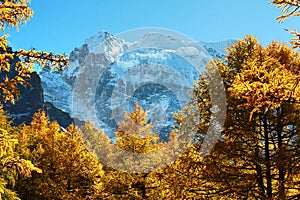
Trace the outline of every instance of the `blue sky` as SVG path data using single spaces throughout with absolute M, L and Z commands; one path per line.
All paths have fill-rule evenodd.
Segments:
M 32 0 L 31 6 L 35 12 L 34 18 L 25 25 L 20 27 L 19 33 L 14 30 L 7 31 L 10 35 L 9 40 L 14 48 L 22 48 L 26 49 L 35 47 L 38 50 L 49 51 L 57 53 L 70 53 L 73 48 L 81 46 L 85 39 L 95 34 L 101 30 L 105 30 L 113 34 L 117 34 L 124 31 L 137 28 L 150 27 L 158 27 L 172 29 L 182 33 L 198 41 L 217 41 L 229 39 L 237 39 L 242 38 L 247 34 L 251 34 L 258 37 L 260 41 L 264 44 L 270 43 L 274 39 L 283 42 L 289 41 L 291 35 L 282 29 L 286 28 L 295 29 L 300 18 L 292 18 L 280 24 L 274 19 L 279 15 L 281 11 L 275 7 L 268 4 L 269 1 L 261 0 L 252 0 L 250 1 L 238 0 L 170 0 L 86 0 Z

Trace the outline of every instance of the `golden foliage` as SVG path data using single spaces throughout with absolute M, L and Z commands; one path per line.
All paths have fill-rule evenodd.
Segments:
M 136 103 L 133 111 L 128 114 L 125 114 L 125 120 L 120 122 L 119 123 L 119 130 L 116 131 L 117 140 L 117 146 L 124 150 L 137 153 L 147 153 L 158 149 L 157 141 L 158 143 L 159 135 L 152 133 L 153 125 L 148 123 L 147 122 L 147 114 L 138 103 Z
M 115 199 L 154 199 L 157 186 L 158 188 L 155 176 L 155 172 L 143 173 L 135 173 L 133 169 L 137 169 L 141 166 L 133 166 L 135 162 L 134 158 L 131 157 L 127 158 L 120 152 L 111 152 L 110 157 L 114 158 L 113 162 L 114 162 L 116 166 L 122 166 L 125 162 L 127 166 L 131 166 L 133 172 L 126 172 L 113 169 L 107 168 L 104 180 L 104 184 L 105 188 L 103 193 L 101 195 L 102 198 Z M 119 128 L 116 132 L 116 146 L 128 152 L 139 154 L 144 154 L 155 151 L 162 147 L 164 144 L 158 141 L 159 135 L 152 132 L 153 125 L 147 122 L 147 112 L 143 110 L 141 106 L 136 103 L 133 110 L 129 113 L 125 114 L 125 120 L 120 122 L 119 123 Z M 142 163 L 142 164 L 154 166 L 159 162 L 159 158 L 148 159 L 150 163 Z
M 18 31 L 18 26 L 27 22 L 33 15 L 33 11 L 28 7 L 29 0 L 2 0 L 0 6 L 0 25 L 3 34 L 0 38 L 0 73 L 4 76 L 3 80 L 0 80 L 0 94 L 2 103 L 9 102 L 14 103 L 15 99 L 19 97 L 20 93 L 19 92 L 18 85 L 28 86 L 28 79 L 33 71 L 32 69 L 35 64 L 37 64 L 42 67 L 46 66 L 50 66 L 55 70 L 60 70 L 64 69 L 64 67 L 69 65 L 68 59 L 68 55 L 56 55 L 52 53 L 42 52 L 44 51 L 26 50 L 21 49 L 14 51 L 8 47 L 7 37 L 9 36 L 5 32 L 5 28 L 15 27 Z M 13 71 L 16 75 L 12 76 L 8 76 L 8 72 Z M 16 63 L 12 64 L 15 59 Z
M 30 126 L 24 126 L 19 135 L 19 142 L 18 149 L 24 157 L 32 161 L 34 165 L 42 169 L 43 174 L 37 174 L 33 177 L 20 179 L 16 188 L 22 198 L 39 199 L 92 199 L 100 190 L 102 185 L 101 180 L 104 173 L 102 169 L 102 166 L 96 158 L 85 148 L 77 131 L 72 124 L 66 131 L 61 130 L 61 129 L 57 122 L 50 122 L 44 112 L 37 112 Z
M 1 105 L 0 108 L 0 199 L 19 199 L 16 193 L 12 189 L 16 184 L 17 178 L 20 177 L 28 178 L 32 176 L 32 173 L 41 173 L 41 169 L 40 169 L 33 165 L 31 161 L 21 158 L 17 151 L 16 147 L 19 143 L 18 138 L 17 140 L 18 129 L 10 126 L 10 122 L 7 121 L 7 117 L 5 116 Z
M 241 72 L 237 74 L 231 87 L 229 90 L 231 92 L 239 98 L 244 100 L 244 103 L 240 105 L 252 109 L 251 115 L 256 112 L 266 112 L 270 109 L 280 108 L 284 103 L 291 102 L 299 102 L 300 98 L 299 75 L 300 57 L 298 52 L 294 51 L 289 47 L 278 42 L 274 42 L 266 47 L 263 47 L 258 44 L 252 49 L 252 56 L 248 58 L 246 62 L 241 67 Z M 236 43 L 244 43 L 241 40 Z
M 293 16 L 296 17 L 300 16 L 300 4 L 299 0 L 273 0 L 273 1 L 269 3 L 278 7 L 277 8 L 281 9 L 282 11 L 281 15 L 278 18 L 277 16 L 277 20 L 281 23 L 288 18 Z M 298 33 L 296 29 L 292 30 L 286 30 L 289 32 L 293 35 L 297 37 L 293 38 L 292 37 L 291 44 L 292 44 L 294 48 L 296 48 L 300 47 L 300 33 Z
M 226 89 L 227 103 L 227 114 L 221 137 L 208 156 L 201 159 L 199 156 L 203 140 L 206 139 L 207 127 L 215 125 L 210 122 L 211 106 L 210 92 L 202 75 L 194 85 L 191 105 L 198 111 L 198 116 L 186 113 L 189 117 L 193 117 L 198 126 L 197 139 L 191 148 L 173 164 L 166 168 L 160 177 L 166 187 L 162 189 L 171 198 L 185 196 L 190 199 L 296 199 L 300 197 L 299 178 L 299 150 L 300 146 L 299 133 L 300 120 L 299 83 L 299 54 L 288 46 L 275 42 L 264 48 L 253 36 L 246 36 L 243 40 L 239 40 L 228 48 L 223 60 L 218 60 L 217 64 Z M 181 112 L 175 116 L 180 127 L 187 119 Z M 179 185 L 181 189 L 174 190 L 173 185 Z
M 1 0 L 0 11 L 0 25 L 3 32 L 5 30 L 5 26 L 10 27 L 16 27 L 16 29 L 18 29 L 18 25 L 26 23 L 33 15 L 33 10 L 29 8 L 27 4 L 31 1 L 28 0 Z

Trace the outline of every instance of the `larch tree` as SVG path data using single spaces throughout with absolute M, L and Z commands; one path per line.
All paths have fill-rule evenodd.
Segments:
M 0 91 L 1 103 L 9 102 L 14 103 L 15 100 L 20 94 L 18 87 L 18 85 L 28 85 L 28 79 L 33 71 L 33 65 L 37 64 L 43 67 L 45 66 L 49 66 L 56 70 L 60 70 L 69 65 L 68 56 L 64 55 L 58 55 L 51 53 L 41 51 L 18 49 L 20 50 L 13 50 L 9 47 L 7 39 L 9 34 L 6 34 L 6 29 L 14 27 L 18 30 L 20 25 L 25 23 L 32 18 L 34 13 L 32 9 L 28 6 L 29 0 L 0 0 L 0 27 L 2 31 L 2 35 L 0 38 L 0 71 L 1 75 L 3 75 L 0 81 Z M 11 61 L 17 57 L 19 59 L 15 65 L 13 69 Z M 11 72 L 12 76 L 7 76 L 7 72 Z
M 182 155 L 171 164 L 163 168 L 158 170 L 153 173 L 153 178 L 154 176 L 158 187 L 153 192 L 153 199 L 204 199 L 203 193 L 209 188 L 204 187 L 208 182 L 202 178 L 202 167 L 205 167 L 202 163 L 202 159 L 199 155 L 199 150 L 195 146 L 191 145 Z M 170 142 L 176 141 L 179 138 L 175 137 Z
M 287 19 L 288 18 L 293 17 L 291 16 L 296 17 L 300 16 L 300 4 L 299 0 L 273 0 L 273 1 L 269 3 L 278 7 L 276 8 L 280 8 L 282 11 L 281 15 L 278 18 L 277 16 L 277 20 L 281 23 Z M 300 47 L 300 34 L 296 29 L 292 30 L 285 29 L 288 31 L 288 32 L 295 36 L 295 38 L 292 38 L 291 43 L 295 49 Z
M 31 177 L 32 173 L 41 173 L 41 170 L 33 165 L 31 161 L 23 158 L 18 152 L 16 148 L 19 142 L 16 138 L 19 132 L 18 128 L 11 126 L 1 106 L 0 109 L 0 199 L 10 199 L 19 200 L 19 196 L 14 189 L 14 187 L 17 183 L 19 177 L 27 178 Z
M 274 41 L 273 43 L 264 48 L 258 43 L 254 48 L 253 53 L 242 66 L 241 72 L 237 74 L 229 91 L 233 97 L 243 101 L 236 107 L 250 111 L 249 120 L 251 124 L 252 140 L 252 146 L 258 146 L 251 149 L 257 159 L 252 161 L 257 176 L 261 178 L 257 182 L 260 188 L 260 193 L 263 197 L 283 199 L 290 198 L 299 198 L 300 193 L 299 182 L 293 179 L 299 175 L 299 121 L 300 89 L 299 80 L 300 58 L 299 53 L 286 46 Z
M 32 69 L 35 64 L 39 64 L 41 66 L 50 66 L 55 70 L 63 69 L 64 67 L 69 65 L 67 56 L 63 55 L 57 55 L 50 53 L 39 51 L 18 49 L 20 50 L 13 50 L 9 47 L 8 36 L 6 33 L 6 28 L 15 28 L 18 30 L 19 25 L 26 23 L 33 16 L 33 12 L 28 5 L 29 0 L 0 0 L 0 25 L 2 33 L 0 40 L 0 103 L 2 104 L 8 102 L 14 103 L 16 98 L 18 98 L 20 94 L 18 87 L 20 85 L 28 86 L 28 80 L 33 70 Z M 18 199 L 17 194 L 12 189 L 16 182 L 16 178 L 22 175 L 31 176 L 31 171 L 41 172 L 41 170 L 33 166 L 31 162 L 20 157 L 15 150 L 15 148 L 19 141 L 16 137 L 18 135 L 12 133 L 13 127 L 12 129 L 4 114 L 1 106 L 0 113 L 1 123 L 0 150 L 1 154 L 0 159 L 1 164 L 0 191 L 0 199 Z M 15 63 L 12 61 L 18 61 Z
M 115 159 L 110 162 L 115 164 L 111 166 L 117 169 L 107 168 L 105 177 L 106 181 L 105 188 L 102 198 L 117 199 L 154 199 L 157 187 L 159 187 L 154 176 L 155 172 L 137 173 L 136 172 L 140 166 L 135 164 L 136 161 L 134 157 L 125 157 L 122 151 L 112 152 L 111 158 Z M 116 147 L 124 151 L 136 154 L 146 154 L 158 150 L 165 144 L 160 142 L 159 141 L 159 134 L 152 132 L 153 125 L 147 122 L 147 112 L 143 110 L 141 106 L 136 103 L 133 110 L 129 113 L 125 114 L 125 120 L 119 122 L 119 128 L 116 132 Z M 140 163 L 142 164 L 155 166 L 160 158 L 150 158 L 148 163 Z M 124 165 L 130 167 L 129 171 L 118 170 L 119 167 Z
M 30 125 L 25 125 L 17 138 L 19 142 L 17 149 L 24 158 L 31 160 L 33 164 L 42 170 L 41 174 L 35 173 L 32 177 L 24 178 L 20 178 L 15 188 L 22 199 L 94 199 L 102 187 L 102 178 L 104 174 L 102 165 L 92 153 L 88 151 L 82 142 L 80 135 L 74 126 L 72 125 L 63 132 L 57 122 L 50 122 L 44 112 L 37 112 Z
M 227 115 L 224 127 L 219 141 L 209 155 L 197 161 L 196 167 L 191 174 L 191 178 L 197 168 L 199 173 L 197 175 L 200 185 L 193 191 L 205 199 L 295 199 L 299 198 L 300 193 L 299 182 L 299 133 L 299 105 L 299 76 L 300 58 L 298 52 L 294 51 L 288 46 L 275 42 L 265 47 L 258 43 L 256 38 L 248 36 L 243 40 L 239 40 L 228 49 L 224 59 L 217 62 L 217 66 L 223 79 L 226 90 L 227 100 Z M 201 79 L 195 86 L 192 99 L 197 102 L 196 109 L 203 113 L 210 107 L 210 95 L 207 91 L 207 85 L 202 83 Z M 196 148 L 201 149 L 201 136 L 205 138 L 205 133 L 209 116 L 199 115 L 199 138 L 195 144 Z M 184 119 L 180 114 L 177 118 L 180 124 Z M 188 175 L 183 168 L 179 172 L 183 175 Z

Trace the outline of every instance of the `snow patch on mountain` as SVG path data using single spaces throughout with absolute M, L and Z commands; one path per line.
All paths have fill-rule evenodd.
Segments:
M 236 40 L 229 39 L 229 40 L 213 42 L 208 42 L 200 41 L 199 44 L 203 46 L 212 57 L 215 57 L 220 58 L 224 55 L 226 54 L 226 48 L 230 47 L 231 45 L 232 44 L 236 42 Z
M 167 138 L 166 133 L 170 132 L 174 122 L 173 113 L 181 108 L 188 97 L 187 94 L 188 87 L 192 87 L 194 81 L 203 70 L 207 62 L 213 57 L 219 57 L 224 54 L 224 48 L 233 41 L 210 43 L 203 42 L 195 43 L 191 43 L 171 36 L 155 33 L 149 33 L 133 42 L 129 42 L 115 36 L 105 31 L 100 31 L 99 33 L 87 39 L 81 47 L 73 50 L 70 55 L 70 60 L 71 66 L 62 72 L 49 73 L 49 71 L 44 71 L 40 73 L 41 78 L 44 91 L 45 102 L 50 102 L 56 107 L 66 112 L 71 113 L 71 116 L 81 121 L 85 121 L 91 118 L 112 137 L 114 131 L 117 126 L 116 115 L 124 115 L 122 112 L 130 110 L 135 101 L 139 101 L 143 108 L 149 110 L 149 121 L 153 122 L 156 127 L 155 131 L 164 133 L 163 138 Z M 95 115 L 90 114 L 93 108 Z M 75 82 L 77 88 L 74 89 Z

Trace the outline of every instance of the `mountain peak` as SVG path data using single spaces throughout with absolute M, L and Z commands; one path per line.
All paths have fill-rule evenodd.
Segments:
M 224 53 L 218 50 L 223 50 L 227 42 L 205 43 L 205 47 L 199 43 L 191 41 L 187 41 L 175 35 L 157 33 L 153 32 L 142 34 L 132 33 L 114 36 L 106 31 L 101 31 L 86 40 L 82 47 L 74 49 L 70 56 L 71 65 L 67 70 L 63 72 L 63 76 L 53 73 L 44 73 L 42 78 L 45 100 L 51 103 L 64 111 L 71 113 L 71 116 L 81 121 L 85 121 L 91 118 L 98 127 L 104 129 L 106 134 L 112 137 L 118 121 L 122 114 L 129 109 L 131 104 L 137 101 L 142 104 L 144 109 L 149 110 L 149 120 L 155 123 L 156 130 L 166 136 L 170 132 L 174 121 L 173 114 L 176 110 L 179 110 L 186 101 L 188 88 L 192 87 L 193 81 L 197 79 L 199 74 L 211 57 L 216 57 Z M 157 123 L 154 119 L 161 119 Z M 134 38 L 137 40 L 128 40 Z M 163 112 L 157 112 L 158 109 Z M 163 119 L 161 115 L 165 116 Z
M 115 39 L 115 37 L 110 33 L 104 30 L 99 31 L 98 33 L 87 39 L 86 39 L 84 43 L 88 45 L 89 49 L 92 50 L 99 45 L 100 45 L 106 42 L 106 41 Z

